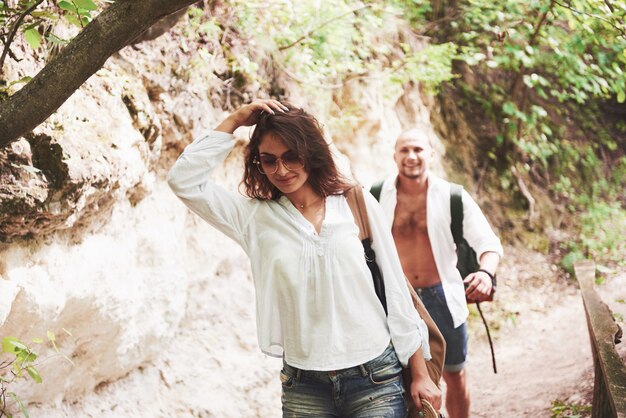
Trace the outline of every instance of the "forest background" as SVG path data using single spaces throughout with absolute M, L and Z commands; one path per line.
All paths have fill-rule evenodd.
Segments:
M 496 325 L 496 339 L 504 358 L 515 334 L 533 330 L 548 317 L 556 323 L 543 331 L 569 339 L 557 330 L 573 311 L 565 309 L 579 299 L 571 268 L 577 260 L 592 259 L 598 264 L 598 284 L 614 290 L 624 283 L 626 219 L 624 190 L 626 170 L 626 7 L 624 0 L 384 1 L 203 1 L 139 1 L 0 1 L 0 83 L 0 336 L 5 350 L 15 354 L 15 363 L 0 363 L 18 376 L 2 385 L 2 406 L 14 411 L 23 407 L 46 416 L 73 416 L 119 409 L 129 412 L 152 403 L 156 415 L 183 411 L 190 416 L 277 416 L 274 365 L 255 351 L 251 288 L 243 257 L 209 229 L 203 229 L 163 190 L 163 175 L 187 143 L 241 103 L 268 96 L 300 102 L 317 114 L 352 174 L 367 186 L 390 168 L 390 145 L 400 129 L 418 121 L 431 123 L 439 137 L 440 172 L 463 185 L 479 200 L 507 247 L 501 298 L 487 309 Z M 588 414 L 589 390 L 561 382 L 538 403 L 523 401 L 510 408 L 521 416 L 530 411 L 548 416 Z M 106 393 L 127 393 L 133 384 L 147 386 L 153 376 L 173 394 L 158 402 L 140 395 L 105 401 Z M 237 152 L 245 141 L 245 132 L 221 176 L 224 183 L 236 187 L 239 180 Z M 475 416 L 500 416 L 496 392 L 479 397 Z M 246 386 L 230 386 L 221 380 L 231 372 L 245 374 L 252 366 L 255 378 Z M 606 292 L 617 322 L 623 324 L 624 296 Z M 237 393 L 254 394 L 230 415 L 225 415 L 227 400 L 238 400 Z M 574 363 L 565 379 L 589 378 L 588 366 Z M 186 356 L 163 355 L 184 340 Z M 542 350 L 557 351 L 559 342 L 548 338 Z M 588 345 L 585 333 L 575 335 L 575 347 Z M 476 384 L 487 385 L 490 377 L 481 369 Z M 477 327 L 473 331 L 478 347 L 485 340 Z M 214 393 L 201 403 L 192 393 Z M 576 320 L 584 325 L 584 313 L 575 310 Z M 228 352 L 239 359 L 223 365 Z M 207 299 L 218 305 L 206 309 Z

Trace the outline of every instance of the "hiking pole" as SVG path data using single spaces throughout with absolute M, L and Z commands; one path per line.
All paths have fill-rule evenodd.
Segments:
M 497 374 L 497 371 L 495 355 L 494 349 L 491 337 L 489 328 L 480 306 L 479 302 L 476 302 L 476 306 L 478 310 L 486 330 L 487 335 L 491 352 L 492 359 L 492 363 L 494 374 Z

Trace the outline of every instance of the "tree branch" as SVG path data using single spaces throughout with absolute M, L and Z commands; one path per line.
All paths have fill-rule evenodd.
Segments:
M 8 50 L 8 55 L 14 60 L 18 62 L 21 61 L 11 50 L 9 46 L 4 38 L 0 37 L 0 40 L 2 43 Z M 2 70 L 1 70 L 4 64 L 0 65 L 0 74 L 2 74 Z
M 179 10 L 192 4 L 198 0 L 118 0 L 91 22 L 40 71 L 35 77 L 20 90 L 5 101 L 0 103 L 0 149 L 33 129 L 43 122 L 55 111 L 92 75 L 101 68 L 110 56 L 125 46 L 145 30 L 161 19 Z
M 0 75 L 4 74 L 3 73 L 3 68 L 7 53 L 10 51 L 10 46 L 12 42 L 14 37 L 19 29 L 22 21 L 41 4 L 45 0 L 39 0 L 32 5 L 22 13 L 14 23 L 8 36 L 1 56 L 0 57 Z
M 511 167 L 511 171 L 517 182 L 518 187 L 523 196 L 525 197 L 529 204 L 529 213 L 527 221 L 531 227 L 538 215 L 535 209 L 536 202 L 525 183 L 522 177 L 518 171 L 514 163 Z
M 552 10 L 555 4 L 556 4 L 556 0 L 551 0 L 550 4 L 548 8 L 541 16 L 538 22 L 535 27 L 530 39 L 527 45 L 533 47 L 537 41 L 541 28 L 544 24 L 546 20 L 548 15 Z M 515 100 L 519 93 L 519 91 L 522 87 L 523 76 L 524 76 L 526 71 L 526 67 L 522 64 L 519 71 L 518 71 L 512 84 L 511 91 L 510 95 L 511 95 L 512 100 Z
M 568 4 L 563 4 L 555 0 L 555 3 L 560 6 L 570 10 L 575 13 L 580 14 L 603 21 L 611 26 L 615 29 L 620 33 L 622 37 L 626 38 L 626 30 L 618 26 L 610 20 L 604 17 L 583 11 L 578 10 L 574 8 Z M 607 2 L 605 3 L 613 13 L 613 7 Z
M 339 20 L 348 15 L 356 13 L 367 8 L 371 7 L 371 5 L 366 5 L 359 8 L 352 10 L 338 16 L 336 16 L 321 24 L 311 30 L 304 35 L 299 38 L 288 45 L 279 47 L 279 52 L 290 48 L 298 44 L 304 40 L 310 37 L 312 34 L 331 23 L 337 20 Z

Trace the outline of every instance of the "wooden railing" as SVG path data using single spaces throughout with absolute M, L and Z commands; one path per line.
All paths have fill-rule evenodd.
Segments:
M 619 343 L 622 336 L 622 331 L 615 321 L 609 308 L 601 299 L 594 289 L 595 275 L 595 263 L 588 261 L 583 261 L 574 266 L 577 279 L 579 283 L 586 314 L 595 371 L 595 375 L 592 414 L 592 418 L 626 418 L 626 366 L 615 349 L 615 344 Z

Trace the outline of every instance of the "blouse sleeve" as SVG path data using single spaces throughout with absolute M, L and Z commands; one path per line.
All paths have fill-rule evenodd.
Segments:
M 372 237 L 373 247 L 376 254 L 376 260 L 384 278 L 386 298 L 388 313 L 387 320 L 392 342 L 402 365 L 406 368 L 409 358 L 422 346 L 425 360 L 430 360 L 431 356 L 428 341 L 428 330 L 426 324 L 420 317 L 413 305 L 408 289 L 400 261 L 390 229 L 385 223 L 381 207 L 370 193 L 364 193 Z
M 175 194 L 196 214 L 241 245 L 247 251 L 245 243 L 245 231 L 252 217 L 256 207 L 251 199 L 227 190 L 211 181 L 210 176 L 217 166 L 223 162 L 233 146 L 233 134 L 216 131 L 212 131 L 207 135 L 199 138 L 187 146 L 167 175 L 168 184 Z

